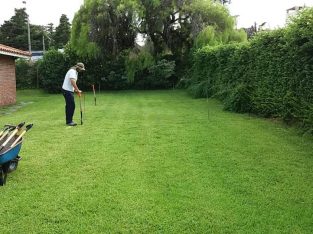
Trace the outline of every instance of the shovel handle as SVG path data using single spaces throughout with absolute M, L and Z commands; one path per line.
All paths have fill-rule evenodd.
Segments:
M 13 148 L 22 137 L 26 132 L 26 130 L 24 130 L 19 136 L 12 144 L 10 147 Z
M 1 148 L 5 148 L 3 147 L 6 146 L 8 142 L 12 139 L 19 130 L 24 126 L 25 122 L 20 123 L 19 125 L 17 125 L 15 129 L 7 139 L 1 146 Z
M 10 147 L 13 148 L 19 141 L 26 132 L 30 130 L 33 126 L 33 124 L 28 124 L 30 125 L 27 125 L 25 130 L 23 130 L 23 131 L 18 137 L 11 145 Z

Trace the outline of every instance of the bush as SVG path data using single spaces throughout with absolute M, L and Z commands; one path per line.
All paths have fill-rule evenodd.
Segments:
M 133 83 L 137 74 L 138 77 L 138 74 L 143 73 L 145 73 L 147 69 L 155 63 L 153 56 L 148 51 L 144 50 L 141 51 L 137 52 L 135 52 L 131 51 L 125 62 L 125 64 L 128 80 L 131 83 Z
M 175 61 L 169 61 L 165 59 L 162 59 L 155 64 L 148 68 L 149 74 L 147 78 L 148 83 L 150 83 L 150 87 L 147 88 L 158 88 L 156 89 L 163 88 L 168 88 L 172 86 L 173 86 L 173 81 L 169 78 L 172 78 L 175 72 Z
M 51 93 L 57 93 L 61 91 L 63 82 L 64 81 L 64 77 L 69 67 L 68 63 L 66 62 L 64 54 L 55 50 L 52 50 L 45 53 L 43 59 L 40 64 L 39 67 L 39 72 L 41 76 L 42 80 L 43 89 L 48 92 Z
M 313 9 L 307 9 L 298 16 L 293 21 L 287 28 L 268 32 L 258 33 L 249 43 L 212 47 L 205 47 L 194 53 L 193 65 L 189 89 L 192 94 L 197 97 L 214 96 L 223 100 L 226 109 L 238 112 L 250 112 L 267 117 L 278 117 L 283 119 L 287 123 L 300 123 L 303 128 L 308 132 L 312 132 L 313 126 L 312 116 L 313 102 L 313 56 Z
M 173 77 L 175 69 L 175 61 L 169 61 L 165 59 L 162 59 L 139 73 L 137 75 L 134 82 L 133 87 L 137 89 L 162 89 L 172 87 L 174 84 Z
M 38 62 L 34 63 L 23 59 L 18 59 L 16 62 L 16 85 L 18 89 L 23 89 L 36 88 L 37 86 L 37 82 L 39 86 L 39 83 L 37 71 Z
M 250 112 L 251 110 L 251 88 L 245 84 L 240 84 L 235 87 L 225 99 L 224 102 L 225 109 L 228 110 L 241 113 Z

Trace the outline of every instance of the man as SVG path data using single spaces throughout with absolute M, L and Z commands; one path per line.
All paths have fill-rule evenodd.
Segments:
M 83 63 L 77 63 L 77 64 L 69 69 L 65 76 L 62 88 L 64 99 L 65 97 L 65 103 L 66 103 L 65 107 L 66 119 L 66 125 L 71 126 L 76 126 L 77 124 L 73 122 L 73 117 L 75 109 L 74 92 L 76 92 L 80 97 L 82 92 L 77 86 L 78 72 L 80 72 L 85 71 L 85 67 Z

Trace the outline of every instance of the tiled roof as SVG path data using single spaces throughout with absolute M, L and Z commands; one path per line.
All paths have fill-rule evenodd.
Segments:
M 28 58 L 32 55 L 27 51 L 24 51 L 11 47 L 1 44 L 0 45 L 0 55 L 3 54 L 1 55 L 6 55 L 14 57 L 24 58 Z

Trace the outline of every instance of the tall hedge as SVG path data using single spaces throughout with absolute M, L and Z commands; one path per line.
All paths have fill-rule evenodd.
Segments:
M 46 52 L 43 59 L 39 65 L 38 70 L 39 68 L 39 73 L 41 77 L 43 89 L 50 93 L 57 93 L 61 92 L 61 90 L 64 78 L 65 75 L 69 66 L 65 58 L 64 54 L 55 50 L 51 50 L 47 52 Z
M 193 66 L 191 74 L 191 84 L 189 89 L 195 97 L 205 97 L 207 96 L 220 98 L 224 103 L 226 109 L 238 112 L 248 112 L 257 114 L 266 117 L 278 117 L 289 123 L 297 122 L 306 130 L 313 133 L 313 9 L 307 9 L 294 19 L 290 25 L 284 29 L 260 33 L 247 43 L 213 47 L 205 47 L 197 51 L 194 55 Z
M 23 89 L 36 88 L 39 84 L 39 80 L 37 68 L 38 68 L 38 62 L 30 62 L 24 59 L 18 59 L 16 62 L 16 85 L 18 89 Z

